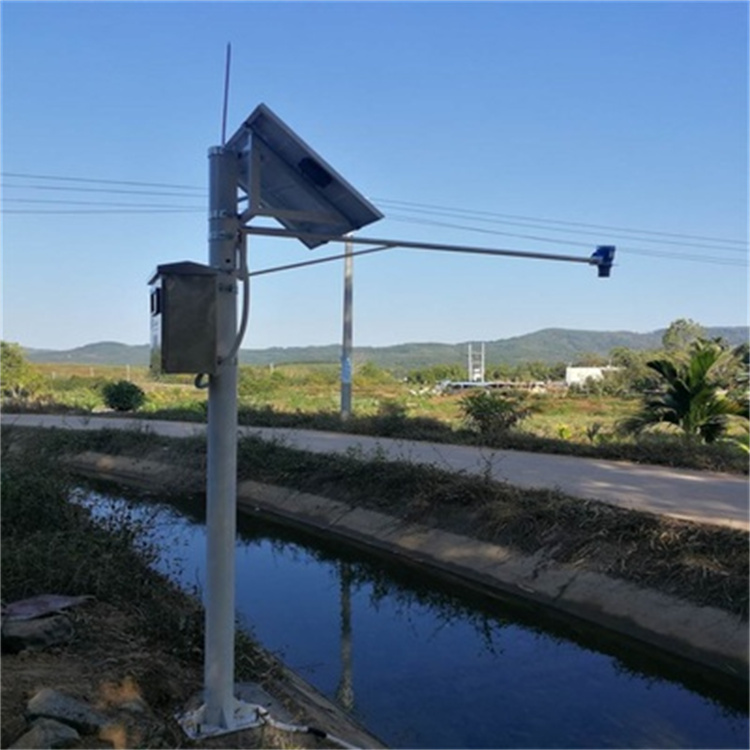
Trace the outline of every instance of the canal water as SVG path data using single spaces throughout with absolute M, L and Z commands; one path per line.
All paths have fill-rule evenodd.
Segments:
M 449 586 L 435 578 L 309 535 L 239 516 L 236 550 L 237 608 L 242 624 L 268 649 L 393 748 L 748 748 L 747 690 L 587 626 L 566 621 L 523 603 L 483 598 Z M 196 500 L 182 499 L 178 506 L 100 486 L 80 491 L 79 500 L 100 516 L 125 508 L 148 521 L 148 537 L 163 553 L 158 567 L 189 590 L 205 584 L 205 514 Z

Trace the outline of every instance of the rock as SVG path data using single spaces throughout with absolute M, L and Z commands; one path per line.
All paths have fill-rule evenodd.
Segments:
M 144 700 L 140 697 L 121 703 L 118 707 L 119 710 L 132 713 L 143 714 L 147 712 L 147 706 Z
M 106 725 L 109 721 L 108 717 L 93 708 L 89 704 L 49 688 L 45 688 L 36 693 L 28 703 L 26 713 L 29 718 L 35 718 L 42 717 L 55 719 L 65 723 L 84 733 L 94 733 Z
M 67 748 L 75 744 L 80 738 L 79 733 L 69 725 L 48 718 L 40 718 L 33 723 L 30 729 L 10 746 L 10 750 L 28 750 L 52 748 Z
M 26 648 L 39 650 L 70 641 L 73 635 L 73 627 L 68 618 L 62 615 L 29 620 L 4 620 L 2 624 L 2 652 L 17 653 Z
M 1 609 L 3 618 L 9 620 L 24 620 L 33 619 L 55 613 L 65 608 L 77 606 L 94 598 L 90 596 L 68 596 L 52 594 L 44 594 L 4 605 Z

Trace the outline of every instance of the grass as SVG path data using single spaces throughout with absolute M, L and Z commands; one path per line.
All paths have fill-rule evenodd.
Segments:
M 0 551 L 3 601 L 13 601 L 48 592 L 71 595 L 87 595 L 126 611 L 137 632 L 153 644 L 165 648 L 179 658 L 193 660 L 203 651 L 203 613 L 198 599 L 181 591 L 164 576 L 150 568 L 157 554 L 154 548 L 137 542 L 148 520 L 138 520 L 126 511 L 116 513 L 106 521 L 93 521 L 85 508 L 70 501 L 76 482 L 59 460 L 66 450 L 77 443 L 59 432 L 46 436 L 3 428 L 3 441 L 1 522 L 2 544 Z M 243 663 L 260 663 L 260 651 L 252 647 L 239 659 Z
M 511 547 L 530 555 L 542 550 L 556 562 L 609 575 L 669 593 L 703 606 L 715 606 L 748 619 L 748 532 L 662 517 L 568 497 L 556 491 L 523 490 L 483 477 L 445 471 L 438 467 L 386 461 L 378 458 L 366 460 L 355 451 L 347 455 L 316 454 L 287 447 L 281 444 L 247 438 L 238 443 L 238 478 L 251 479 L 331 497 L 355 505 Z M 55 454 L 88 450 L 139 457 L 158 455 L 160 461 L 205 470 L 205 440 L 198 438 L 171 440 L 147 432 L 133 433 L 110 430 L 77 433 L 20 429 L 38 443 L 40 451 Z
M 748 454 L 733 444 L 698 445 L 667 434 L 651 435 L 638 439 L 615 437 L 615 422 L 634 413 L 639 404 L 638 399 L 602 396 L 551 393 L 532 396 L 533 413 L 513 430 L 489 437 L 467 428 L 461 406 L 462 395 L 439 395 L 401 381 L 379 370 L 362 370 L 354 379 L 354 414 L 345 424 L 340 420 L 338 371 L 335 365 L 287 365 L 275 367 L 240 367 L 239 424 L 273 427 L 289 427 L 462 444 L 658 464 L 693 469 L 748 473 Z M 205 422 L 207 410 L 206 391 L 194 388 L 191 375 L 170 375 L 154 381 L 146 368 L 50 364 L 36 366 L 45 376 L 47 387 L 32 400 L 4 404 L 5 410 L 89 414 L 104 411 L 103 384 L 127 377 L 146 391 L 147 403 L 137 414 L 145 418 Z

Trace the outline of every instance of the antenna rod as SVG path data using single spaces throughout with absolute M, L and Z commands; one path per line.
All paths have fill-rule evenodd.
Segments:
M 231 43 L 227 43 L 225 73 L 224 91 L 223 106 L 222 125 L 221 140 L 222 146 L 226 146 L 226 135 L 227 113 L 228 104 L 229 82 L 230 74 L 231 52 Z

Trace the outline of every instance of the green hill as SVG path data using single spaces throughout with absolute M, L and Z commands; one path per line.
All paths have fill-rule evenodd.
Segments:
M 637 333 L 625 331 L 588 331 L 550 328 L 521 336 L 485 342 L 486 364 L 515 364 L 532 361 L 551 363 L 573 363 L 585 354 L 607 356 L 613 348 L 620 347 L 636 350 L 656 349 L 660 347 L 664 329 L 648 333 Z M 441 364 L 466 364 L 468 342 L 453 344 L 429 343 L 408 343 L 384 347 L 354 347 L 355 362 L 369 361 L 383 368 L 403 370 Z M 99 342 L 64 351 L 52 350 L 26 349 L 28 360 L 40 363 L 56 363 L 146 366 L 149 358 L 149 345 L 132 346 L 116 342 Z M 255 349 L 243 349 L 240 354 L 241 364 L 337 363 L 340 358 L 341 346 L 337 344 L 319 346 Z M 732 346 L 748 341 L 749 329 L 744 326 L 705 328 L 708 337 L 724 337 Z
M 67 350 L 57 350 L 25 349 L 25 353 L 29 361 L 39 363 L 60 363 L 98 365 L 120 365 L 143 366 L 148 365 L 150 348 L 148 344 L 140 345 L 128 345 L 117 342 L 98 342 Z

